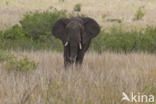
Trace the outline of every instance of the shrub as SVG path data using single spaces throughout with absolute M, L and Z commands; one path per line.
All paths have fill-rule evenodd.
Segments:
M 5 31 L 4 32 L 1 36 L 0 43 L 1 41 L 0 48 L 3 49 L 30 49 L 31 46 L 32 48 L 32 40 L 31 38 L 26 36 L 26 34 L 23 30 L 22 27 L 18 26 L 20 25 L 16 25 L 11 28 Z
M 51 29 L 52 29 L 55 22 L 60 18 L 65 17 L 82 16 L 81 14 L 75 13 L 69 13 L 67 14 L 65 10 L 57 11 L 59 10 L 53 9 L 52 13 L 48 10 L 43 12 L 39 12 L 37 11 L 32 13 L 32 12 L 26 14 L 22 20 L 20 22 L 20 26 L 18 25 L 16 25 L 11 28 L 7 30 L 2 33 L 0 41 L 1 42 L 0 47 L 1 48 L 5 49 L 22 50 L 40 50 L 44 49 L 49 50 L 62 51 L 63 49 L 63 47 L 61 41 L 57 39 L 53 36 L 51 34 Z
M 51 30 L 53 26 L 53 25 L 58 19 L 62 17 L 66 17 L 66 11 L 62 10 L 63 11 L 59 11 L 55 9 L 54 11 L 53 9 L 53 12 L 48 11 L 40 12 L 36 11 L 38 12 L 30 13 L 26 14 L 22 20 L 20 21 L 21 27 L 22 25 L 23 30 L 26 34 L 28 37 L 32 37 L 33 39 L 38 40 L 43 34 L 43 36 L 47 36 L 51 34 Z
M 10 71 L 14 70 L 15 71 L 26 72 L 30 70 L 36 69 L 38 64 L 34 61 L 32 61 L 25 56 L 20 59 L 19 59 L 12 54 L 8 52 L 4 51 L 1 50 L 0 53 L 0 62 L 5 62 L 6 63 L 5 68 L 6 70 Z
M 150 52 L 156 52 L 156 29 L 151 27 L 149 28 L 148 28 L 143 31 L 144 30 L 139 31 L 135 30 L 129 31 L 124 31 L 121 29 L 113 28 L 109 31 L 111 32 L 106 32 L 102 30 L 98 36 L 94 39 L 93 40 L 91 45 L 90 50 L 94 50 L 98 52 L 102 52 L 106 50 L 117 52 L 126 52 L 124 53 L 137 51 Z
M 107 17 L 107 14 L 104 14 L 101 16 L 103 20 L 104 19 Z
M 3 35 L 5 34 L 2 33 L 4 32 L 0 30 L 0 43 L 3 39 Z
M 37 67 L 37 63 L 28 59 L 27 57 L 23 57 L 22 59 L 13 58 L 13 59 L 8 61 L 6 66 L 5 67 L 8 71 L 15 70 L 16 71 L 25 72 L 36 69 Z
M 63 48 L 61 43 L 60 40 L 55 39 L 51 34 L 51 30 L 53 26 L 53 25 L 56 21 L 57 20 L 62 17 L 66 17 L 66 11 L 62 10 L 63 11 L 59 11 L 55 9 L 53 12 L 48 11 L 40 12 L 37 11 L 33 13 L 27 13 L 24 17 L 20 22 L 20 25 L 22 26 L 16 25 L 9 29 L 3 32 L 0 31 L 0 43 L 1 41 L 0 48 L 3 49 L 10 49 L 27 50 L 34 49 L 32 50 L 47 49 L 56 50 L 61 51 L 62 49 Z
M 104 30 L 101 30 L 100 34 L 95 38 L 92 40 L 90 48 L 91 51 L 96 51 L 100 53 L 104 51 L 105 49 L 105 44 L 104 44 L 106 36 L 107 36 Z
M 81 10 L 81 4 L 79 3 L 74 6 L 74 11 L 80 12 Z
M 16 57 L 10 53 L 7 52 L 3 50 L 1 50 L 0 53 L 0 62 L 8 61 L 13 59 L 14 58 Z
M 135 21 L 143 19 L 143 18 L 145 14 L 143 10 L 141 9 L 143 8 L 139 8 L 136 12 L 135 16 L 133 20 Z
M 21 39 L 25 38 L 25 34 L 23 30 L 20 26 L 16 25 L 13 26 L 13 27 L 5 31 L 3 35 L 3 38 L 6 39 L 14 40 Z
M 64 0 L 59 0 L 59 2 L 64 2 Z

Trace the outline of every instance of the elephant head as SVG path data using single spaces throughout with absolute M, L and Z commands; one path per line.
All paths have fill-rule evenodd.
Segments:
M 87 17 L 75 17 L 70 19 L 66 18 L 59 19 L 54 25 L 52 29 L 52 33 L 55 37 L 61 39 L 64 45 L 64 60 L 65 64 L 72 63 L 78 63 L 76 62 L 82 63 L 83 57 L 85 52 L 88 48 L 91 40 L 93 37 L 97 36 L 100 30 L 100 28 L 96 21 L 91 18 Z

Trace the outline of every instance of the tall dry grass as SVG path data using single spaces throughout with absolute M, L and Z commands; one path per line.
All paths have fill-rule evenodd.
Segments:
M 132 92 L 136 93 L 140 92 L 141 93 L 156 94 L 154 89 L 156 85 L 156 63 L 155 65 L 156 60 L 156 56 L 151 54 L 143 53 L 118 54 L 116 53 L 106 52 L 99 54 L 92 52 L 87 53 L 85 57 L 83 65 L 80 67 L 74 67 L 67 70 L 63 69 L 63 58 L 62 53 L 52 52 L 48 52 L 44 51 L 40 52 L 21 52 L 13 53 L 19 56 L 21 55 L 25 55 L 39 63 L 38 69 L 26 73 L 16 72 L 8 72 L 4 69 L 2 63 L 0 69 L 0 104 L 122 104 L 129 104 L 126 102 L 121 102 L 122 92 L 126 92 L 128 93 Z
M 19 22 L 19 21 L 23 16 L 26 12 L 33 11 L 37 11 L 35 10 L 41 11 L 45 10 L 51 7 L 53 7 L 59 9 L 65 9 L 69 12 L 73 10 L 75 4 L 79 3 L 82 5 L 82 9 L 81 13 L 96 19 L 100 25 L 104 28 L 111 27 L 109 26 L 115 25 L 119 26 L 122 24 L 119 24 L 115 22 L 109 22 L 106 20 L 111 19 L 119 19 L 121 20 L 124 27 L 129 28 L 139 27 L 138 28 L 149 26 L 156 26 L 156 5 L 155 7 L 156 1 L 154 0 L 91 0 L 65 0 L 62 2 L 63 0 L 1 0 L 0 3 L 0 27 L 1 29 L 5 29 Z M 144 8 L 142 9 L 145 13 L 145 15 L 142 20 L 137 21 L 133 21 L 133 19 L 135 15 L 138 8 Z

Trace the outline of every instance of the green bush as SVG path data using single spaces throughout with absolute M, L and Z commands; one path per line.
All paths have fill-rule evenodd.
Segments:
M 3 32 L 3 31 L 0 30 L 0 38 L 2 36 Z
M 8 61 L 13 59 L 14 57 L 15 59 L 15 56 L 3 50 L 0 50 L 0 62 Z
M 62 51 L 63 49 L 63 47 L 61 41 L 55 38 L 51 33 L 51 29 L 52 29 L 55 22 L 60 18 L 65 17 L 82 16 L 81 14 L 75 13 L 68 13 L 64 10 L 59 11 L 55 9 L 52 10 L 54 11 L 49 11 L 49 10 L 42 12 L 38 12 L 38 11 L 25 14 L 23 19 L 20 22 L 20 26 L 18 25 L 16 25 L 9 29 L 1 33 L 0 31 L 0 39 L 1 45 L 0 43 L 0 48 L 4 49 L 21 50 L 49 50 Z
M 135 16 L 133 20 L 135 21 L 143 19 L 143 18 L 145 14 L 143 10 L 141 9 L 143 8 L 139 8 L 136 12 Z
M 81 10 L 81 4 L 79 3 L 75 5 L 73 9 L 75 11 L 80 12 Z
M 66 17 L 66 11 L 62 10 L 63 11 L 59 11 L 55 9 L 54 11 L 53 9 L 53 12 L 48 11 L 40 12 L 36 11 L 38 12 L 30 13 L 26 14 L 22 20 L 21 19 L 20 23 L 22 27 L 24 32 L 25 32 L 28 37 L 33 37 L 31 38 L 38 40 L 36 39 L 40 39 L 40 35 L 41 37 L 43 36 L 47 36 L 51 35 L 51 30 L 53 26 L 53 25 L 59 18 Z
M 32 61 L 25 56 L 20 59 L 19 59 L 12 54 L 6 51 L 1 50 L 0 53 L 0 62 L 5 62 L 6 64 L 5 65 L 5 69 L 9 71 L 13 71 L 14 70 L 15 71 L 26 72 L 30 70 L 33 70 L 37 68 L 38 63 L 37 63 L 34 61 Z
M 13 59 L 8 61 L 6 67 L 5 65 L 6 70 L 10 71 L 13 70 L 21 72 L 25 72 L 36 69 L 37 67 L 37 63 L 28 59 L 27 57 L 23 57 L 22 59 L 13 58 Z
M 113 28 L 109 31 L 111 32 L 106 32 L 102 30 L 100 34 L 94 39 L 93 40 L 91 45 L 90 50 L 94 50 L 100 52 L 102 52 L 106 50 L 117 52 L 126 52 L 124 53 L 138 51 L 148 52 L 152 52 L 150 53 L 156 52 L 156 28 L 153 28 L 151 27 L 144 30 L 139 31 L 135 30 L 129 31 L 124 31 L 121 29 Z
M 15 40 L 20 39 L 24 39 L 25 38 L 25 34 L 23 30 L 20 26 L 16 25 L 11 28 L 5 31 L 3 35 L 3 39 Z
M 1 45 L 0 43 L 0 48 L 3 49 L 28 50 L 39 50 L 44 49 L 62 51 L 63 48 L 60 40 L 57 39 L 52 36 L 51 31 L 53 25 L 59 18 L 66 17 L 66 11 L 62 10 L 63 11 L 59 11 L 55 9 L 52 12 L 48 11 L 49 10 L 42 12 L 27 13 L 24 17 L 20 22 L 20 26 L 18 25 L 16 25 L 9 29 L 3 32 L 0 31 L 0 39 Z

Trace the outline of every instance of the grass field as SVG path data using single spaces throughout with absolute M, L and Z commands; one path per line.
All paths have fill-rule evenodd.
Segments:
M 105 28 L 109 27 L 113 25 L 121 25 L 116 22 L 111 22 L 107 20 L 117 19 L 121 20 L 124 27 L 129 28 L 136 28 L 134 27 L 140 28 L 148 26 L 156 26 L 156 5 L 155 7 L 156 1 L 154 0 L 91 0 L 93 1 L 85 0 L 73 0 L 64 0 L 64 3 L 63 0 L 1 0 L 0 3 L 0 29 L 4 29 L 13 25 L 14 24 L 18 23 L 18 22 L 26 12 L 31 11 L 36 11 L 34 10 L 42 11 L 52 7 L 56 8 L 60 10 L 65 8 L 70 13 L 73 9 L 75 4 L 79 3 L 83 6 L 82 7 L 81 13 L 94 18 L 98 21 L 99 24 Z M 137 21 L 133 21 L 133 19 L 136 13 L 139 8 L 142 8 L 143 13 L 144 11 L 144 16 L 142 20 Z
M 76 67 L 72 67 L 67 70 L 64 69 L 63 62 L 63 53 L 47 51 L 40 51 L 20 52 L 10 51 L 14 54 L 19 57 L 25 55 L 39 64 L 36 70 L 25 72 L 12 71 L 8 72 L 5 68 L 5 63 L 0 63 L 0 104 L 132 104 L 125 101 L 121 101 L 122 96 L 122 92 L 126 92 L 128 95 L 132 92 L 136 93 L 145 94 L 149 95 L 150 93 L 156 97 L 156 55 L 148 53 L 129 53 L 125 54 L 123 53 L 103 52 L 100 54 L 93 52 L 88 52 L 85 57 L 83 65 Z M 75 4 L 80 3 L 82 6 L 81 14 L 82 13 L 95 19 L 102 27 L 102 28 L 106 29 L 112 26 L 122 26 L 126 29 L 135 28 L 143 28 L 149 26 L 156 26 L 156 0 L 89 0 L 63 0 L 42 0 L 0 0 L 0 30 L 6 29 L 18 23 L 23 16 L 26 12 L 35 11 L 43 11 L 48 9 L 52 7 L 59 9 L 57 10 L 65 9 L 69 12 L 72 12 Z M 140 7 L 144 13 L 144 18 L 137 21 L 133 21 L 136 12 Z M 112 22 L 107 20 L 120 19 L 122 23 Z
M 126 92 L 128 93 L 132 92 L 137 93 L 139 92 L 143 94 L 151 94 L 156 95 L 155 81 L 156 79 L 156 66 L 155 62 L 156 60 L 156 56 L 154 55 L 143 53 L 118 54 L 116 53 L 106 52 L 99 54 L 92 52 L 87 53 L 84 60 L 84 64 L 80 67 L 71 68 L 67 70 L 64 70 L 63 65 L 63 58 L 61 53 L 53 52 L 43 52 L 37 51 L 39 52 L 19 52 L 14 54 L 19 55 L 25 55 L 39 63 L 38 69 L 26 73 L 14 72 L 7 73 L 7 71 L 3 69 L 3 64 L 1 64 L 0 77 L 0 104 L 122 104 L 129 104 L 125 101 L 121 102 L 122 92 Z

